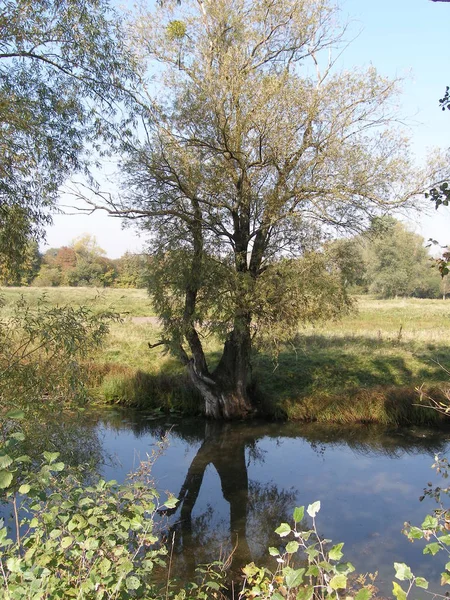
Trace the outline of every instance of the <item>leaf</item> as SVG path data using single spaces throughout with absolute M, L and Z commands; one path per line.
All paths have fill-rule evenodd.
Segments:
M 337 574 L 331 579 L 329 583 L 330 587 L 334 590 L 341 589 L 345 589 L 347 586 L 347 578 L 345 575 L 341 574 Z
M 67 537 L 63 537 L 61 541 L 61 547 L 64 549 L 66 549 L 73 543 L 74 539 L 70 536 L 65 536 Z
M 306 586 L 308 587 L 301 588 L 298 592 L 296 596 L 296 600 L 309 600 L 313 597 L 314 591 L 314 587 L 312 586 Z
M 423 551 L 423 554 L 431 554 L 434 556 L 441 548 L 441 546 L 436 542 L 432 543 L 431 543 L 426 546 Z
M 170 496 L 165 502 L 163 506 L 164 506 L 169 509 L 171 509 L 175 508 L 178 503 L 178 499 L 174 496 Z
M 398 563 L 394 562 L 394 568 L 396 573 L 395 577 L 401 581 L 407 580 L 411 580 L 413 576 L 413 575 L 409 566 L 408 566 L 404 563 Z
M 314 518 L 319 511 L 320 511 L 321 505 L 320 501 L 313 502 L 315 503 L 309 505 L 307 509 L 307 512 L 310 517 Z
M 420 577 L 416 577 L 415 581 L 415 585 L 419 587 L 424 589 L 428 589 L 428 581 L 424 578 Z
M 437 518 L 427 515 L 424 520 L 422 524 L 422 529 L 429 529 L 433 530 L 437 528 L 438 524 L 438 522 Z
M 290 568 L 286 574 L 285 572 L 285 580 L 286 584 L 289 589 L 295 587 L 297 587 L 303 583 L 303 577 L 305 573 L 306 569 L 304 568 L 300 568 L 296 570 Z
M 141 584 L 139 579 L 135 576 L 128 576 L 126 579 L 126 586 L 128 590 L 136 590 L 139 588 Z
M 10 572 L 15 573 L 19 572 L 20 571 L 21 559 L 20 559 L 16 557 L 12 557 L 8 559 L 7 558 L 6 565 Z
M 28 494 L 29 490 L 30 492 L 31 486 L 28 484 L 22 484 L 19 488 L 19 493 L 23 495 Z
M 11 409 L 6 413 L 5 417 L 9 419 L 19 420 L 23 420 L 25 417 L 25 412 L 19 409 Z
M 213 581 L 210 581 L 206 583 L 206 587 L 217 591 L 220 591 L 220 586 L 217 582 Z
M 448 573 L 442 573 L 441 576 L 441 584 L 442 586 L 448 584 L 450 584 L 450 574 Z
M 329 552 L 329 558 L 332 560 L 339 560 L 342 558 L 343 554 L 341 550 L 344 544 L 345 543 L 340 543 L 334 546 L 333 546 Z
M 44 457 L 47 462 L 51 464 L 52 463 L 59 457 L 60 453 L 58 452 L 53 452 L 44 451 L 43 454 Z
M 294 509 L 293 518 L 294 522 L 297 523 L 301 522 L 303 520 L 304 516 L 304 508 L 303 506 L 301 507 L 297 507 Z
M 423 533 L 421 529 L 417 527 L 411 527 L 408 532 L 408 537 L 414 539 L 422 539 L 423 537 Z
M 286 552 L 288 552 L 290 554 L 296 553 L 299 547 L 299 543 L 295 541 L 290 541 L 286 546 Z
M 406 600 L 407 596 L 405 592 L 398 583 L 394 582 L 393 583 L 393 594 L 397 599 L 398 600 Z
M 269 547 L 268 550 L 270 555 L 273 556 L 279 556 L 280 553 L 278 549 L 274 547 Z
M 355 596 L 354 600 L 369 600 L 372 596 L 372 592 L 367 588 L 361 588 L 357 593 Z
M 13 460 L 9 455 L 5 454 L 6 455 L 0 455 L 0 469 L 5 469 L 9 467 L 13 462 Z
M 286 523 L 281 523 L 280 525 L 275 531 L 280 537 L 284 537 L 291 533 L 292 530 L 291 529 L 290 525 Z
M 9 472 L 4 470 L 0 470 L 0 489 L 5 489 L 9 487 L 13 479 L 13 474 Z

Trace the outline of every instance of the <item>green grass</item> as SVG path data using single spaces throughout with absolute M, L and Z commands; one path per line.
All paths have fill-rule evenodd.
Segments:
M 23 287 L 0 287 L 0 294 L 6 301 L 6 312 L 11 304 L 22 295 L 33 306 L 44 294 L 49 304 L 60 305 L 70 304 L 75 305 L 87 305 L 92 306 L 99 310 L 114 310 L 125 317 L 150 316 L 154 315 L 153 309 L 146 290 L 140 289 L 91 288 L 83 287 L 55 287 L 45 288 Z
M 356 300 L 358 310 L 339 321 L 301 328 L 293 343 L 284 347 L 276 361 L 263 353 L 254 357 L 254 372 L 257 383 L 256 394 L 264 412 L 293 419 L 345 422 L 379 422 L 387 424 L 433 422 L 438 413 L 413 406 L 418 402 L 417 388 L 423 384 L 444 400 L 448 377 L 443 368 L 450 366 L 450 301 L 409 299 L 377 300 L 370 297 L 361 297 Z M 132 406 L 149 407 L 196 412 L 201 403 L 180 365 L 162 352 L 161 348 L 149 349 L 148 344 L 158 340 L 157 323 L 134 320 L 134 317 L 153 316 L 153 311 L 145 290 L 101 289 L 95 304 L 99 309 L 112 308 L 123 314 L 123 322 L 112 324 L 109 336 L 91 368 L 92 376 L 99 398 Z M 48 301 L 53 303 L 90 304 L 98 294 L 95 290 L 84 288 L 51 288 L 45 290 Z M 9 303 L 21 293 L 34 302 L 42 291 L 35 288 L 9 288 L 1 291 Z M 210 340 L 207 351 L 211 359 L 216 358 L 221 347 Z

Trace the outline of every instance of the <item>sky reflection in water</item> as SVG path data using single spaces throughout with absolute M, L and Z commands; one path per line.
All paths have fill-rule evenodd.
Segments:
M 276 545 L 279 540 L 273 531 L 281 521 L 290 520 L 293 508 L 321 499 L 322 507 L 318 520 L 320 533 L 336 542 L 344 541 L 345 558 L 354 564 L 358 572 L 380 572 L 376 583 L 384 593 L 391 595 L 394 562 L 407 562 L 416 573 L 437 581 L 445 558 L 423 556 L 421 543 L 410 544 L 400 533 L 405 520 L 420 525 L 425 515 L 434 505 L 431 500 L 418 501 L 428 481 L 439 482 L 431 468 L 435 452 L 446 452 L 450 435 L 416 428 L 396 431 L 364 426 L 345 428 L 314 425 L 268 424 L 263 423 L 226 425 L 184 420 L 175 423 L 169 435 L 170 444 L 154 466 L 153 473 L 159 491 L 170 490 L 183 501 L 170 519 L 170 537 L 175 530 L 175 568 L 181 577 L 188 577 L 194 564 L 214 559 L 230 550 L 235 541 L 240 541 L 232 564 L 235 570 L 250 560 L 261 563 L 267 555 L 267 545 Z M 124 420 L 120 416 L 105 418 L 98 428 L 105 453 L 113 458 L 110 464 L 103 468 L 105 476 L 121 480 L 154 446 L 169 425 L 147 421 L 141 414 Z

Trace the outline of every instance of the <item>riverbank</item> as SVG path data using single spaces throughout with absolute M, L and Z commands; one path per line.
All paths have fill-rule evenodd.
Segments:
M 301 329 L 292 344 L 283 348 L 276 361 L 262 353 L 254 357 L 255 392 L 261 413 L 272 418 L 340 423 L 361 422 L 377 422 L 389 425 L 408 424 L 434 424 L 441 418 L 436 412 L 419 406 L 418 387 L 423 386 L 432 397 L 445 401 L 449 377 L 444 368 L 450 364 L 450 304 L 444 301 L 411 299 L 379 300 L 361 296 L 357 300 L 358 311 L 339 321 Z M 119 312 L 123 320 L 111 324 L 110 333 L 101 351 L 88 366 L 94 395 L 99 403 L 119 404 L 124 406 L 198 415 L 201 402 L 181 366 L 158 348 L 150 350 L 148 345 L 157 341 L 159 333 L 158 323 L 145 290 L 73 288 L 8 288 L 0 290 L 6 300 L 5 315 L 9 305 L 22 294 L 30 301 L 36 301 L 44 291 L 49 304 L 87 304 L 100 310 L 109 309 Z M 210 340 L 207 350 L 212 361 L 218 356 L 219 346 Z

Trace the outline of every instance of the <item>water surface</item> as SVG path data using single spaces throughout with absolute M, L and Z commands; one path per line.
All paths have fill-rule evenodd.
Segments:
M 105 476 L 121 479 L 152 451 L 166 432 L 170 443 L 152 470 L 159 491 L 170 490 L 181 500 L 177 508 L 170 516 L 170 540 L 175 532 L 175 571 L 182 577 L 189 577 L 195 565 L 227 555 L 237 543 L 232 569 L 238 573 L 240 566 L 251 561 L 261 564 L 267 560 L 267 546 L 280 544 L 273 530 L 283 521 L 290 521 L 294 507 L 321 500 L 322 508 L 318 518 L 320 533 L 336 542 L 344 542 L 345 557 L 362 573 L 378 571 L 377 584 L 383 593 L 391 595 L 394 562 L 407 562 L 416 573 L 438 582 L 445 558 L 424 556 L 421 543 L 411 544 L 400 532 L 406 520 L 420 526 L 425 515 L 435 506 L 431 500 L 419 501 L 427 482 L 439 482 L 431 468 L 435 453 L 447 451 L 450 434 L 417 428 L 393 430 L 380 427 L 357 426 L 347 427 L 284 423 L 219 424 L 197 420 L 147 420 L 145 416 L 137 414 L 125 417 L 117 415 L 99 419 L 98 431 L 104 450 L 113 460 L 103 468 Z

